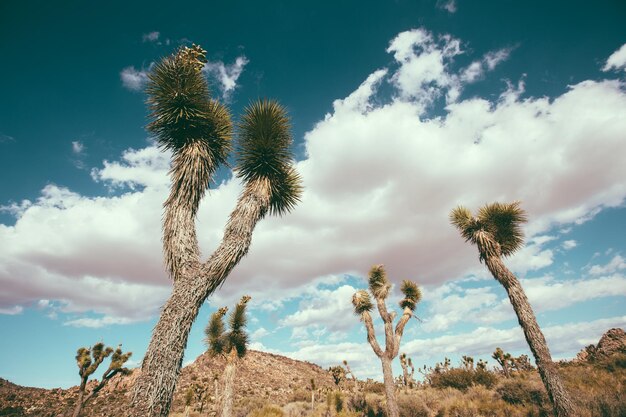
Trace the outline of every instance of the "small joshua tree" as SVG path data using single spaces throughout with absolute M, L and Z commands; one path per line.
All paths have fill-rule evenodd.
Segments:
M 354 383 L 354 390 L 357 391 L 358 387 L 358 381 L 355 375 L 351 369 L 347 361 L 348 360 L 343 360 L 343 364 L 345 368 L 346 372 L 345 371 L 346 378 L 349 374 L 352 379 Z
M 76 359 L 81 379 L 81 383 L 79 387 L 79 393 L 72 417 L 78 417 L 86 403 L 97 395 L 102 388 L 106 385 L 111 378 L 118 374 L 127 375 L 132 372 L 123 366 L 126 361 L 130 358 L 132 352 L 123 353 L 120 345 L 115 350 L 111 347 L 107 347 L 102 343 L 98 343 L 89 348 L 82 347 L 77 350 Z M 89 378 L 96 370 L 103 361 L 111 355 L 111 362 L 108 368 L 104 373 L 100 382 L 88 393 L 86 391 L 87 382 Z
M 311 394 L 311 410 L 314 410 L 315 396 L 315 392 L 316 386 L 315 381 L 312 377 L 310 380 Z
M 234 384 L 236 369 L 239 362 L 247 353 L 248 337 L 245 328 L 247 321 L 246 314 L 246 306 L 251 297 L 247 296 L 243 296 L 231 314 L 229 318 L 230 331 L 226 332 L 225 329 L 223 319 L 228 309 L 227 307 L 223 307 L 211 315 L 209 323 L 205 330 L 207 346 L 211 355 L 216 356 L 220 355 L 226 358 L 226 365 L 223 376 L 223 391 L 221 401 L 221 417 L 231 417 L 232 413 Z
M 402 353 L 399 358 L 403 372 L 403 385 L 406 387 L 412 387 L 414 381 L 413 376 L 415 370 L 411 358 L 406 355 L 406 353 Z M 408 371 L 410 367 L 410 372 Z
M 338 387 L 345 378 L 346 374 L 346 370 L 341 366 L 332 366 L 334 367 L 329 367 L 328 371 L 330 372 L 334 382 Z
M 387 278 L 383 265 L 376 265 L 369 271 L 369 289 L 376 302 L 379 313 L 384 323 L 385 335 L 385 350 L 383 351 L 377 341 L 372 318 L 370 313 L 374 307 L 369 293 L 362 289 L 353 295 L 352 301 L 355 313 L 359 316 L 364 323 L 367 331 L 367 338 L 374 352 L 380 359 L 382 364 L 388 411 L 388 417 L 399 417 L 399 411 L 395 395 L 394 381 L 391 364 L 393 359 L 398 355 L 400 342 L 406 325 L 413 314 L 417 304 L 421 298 L 421 291 L 414 282 L 406 280 L 402 283 L 401 290 L 405 297 L 399 303 L 403 310 L 402 315 L 393 330 L 393 323 L 396 317 L 395 310 L 390 313 L 387 309 L 385 301 L 389 293 L 391 286 Z

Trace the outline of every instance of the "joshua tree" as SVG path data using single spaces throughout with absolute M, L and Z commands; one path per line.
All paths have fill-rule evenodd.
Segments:
M 411 358 L 406 355 L 406 353 L 402 353 L 399 357 L 401 365 L 403 372 L 403 385 L 406 387 L 412 387 L 413 381 L 414 381 L 413 376 L 415 370 Z M 408 371 L 410 367 L 410 372 Z
M 79 393 L 72 417 L 78 417 L 86 403 L 97 395 L 102 388 L 106 385 L 111 378 L 118 374 L 127 375 L 132 372 L 123 366 L 126 361 L 130 358 L 132 352 L 123 353 L 120 345 L 115 350 L 110 347 L 105 347 L 103 343 L 98 343 L 89 348 L 82 347 L 77 350 L 76 359 L 81 379 L 81 383 L 79 387 Z M 100 382 L 87 394 L 86 389 L 88 379 L 96 370 L 101 363 L 111 355 L 111 362 L 108 368 L 104 373 Z
M 199 204 L 217 168 L 226 161 L 231 149 L 232 124 L 228 110 L 210 97 L 207 82 L 201 70 L 206 59 L 204 50 L 195 45 L 190 48 L 184 47 L 155 65 L 149 76 L 147 90 L 151 121 L 147 127 L 162 148 L 172 152 L 171 181 L 170 193 L 164 205 L 163 228 L 163 248 L 166 268 L 173 281 L 173 292 L 163 308 L 142 364 L 142 372 L 134 387 L 129 415 L 135 417 L 164 417 L 168 415 L 190 330 L 204 301 L 223 283 L 231 271 L 248 251 L 255 225 L 268 214 L 282 215 L 290 211 L 298 202 L 301 192 L 300 178 L 293 167 L 289 119 L 284 108 L 274 101 L 262 100 L 249 105 L 239 125 L 239 136 L 235 172 L 243 184 L 243 190 L 227 222 L 221 243 L 208 260 L 202 262 L 196 235 L 195 220 Z
M 343 367 L 338 365 L 338 366 L 329 367 L 328 371 L 330 372 L 337 387 L 338 386 L 339 386 L 342 381 L 344 380 L 346 375 L 346 371 Z
M 498 346 L 492 355 L 492 357 L 501 367 L 504 375 L 507 379 L 510 375 L 510 366 L 512 359 L 511 353 L 506 353 Z
M 316 386 L 314 378 L 312 378 L 310 379 L 311 397 L 311 408 L 312 412 L 314 410 L 315 396 L 315 392 Z
M 406 280 L 402 283 L 401 290 L 405 297 L 399 303 L 403 311 L 394 330 L 393 323 L 396 316 L 396 311 L 388 312 L 385 301 L 389 293 L 391 286 L 387 278 L 383 265 L 376 265 L 369 271 L 369 289 L 376 302 L 379 313 L 384 323 L 385 335 L 385 350 L 383 351 L 377 341 L 372 319 L 370 313 L 373 308 L 373 304 L 369 293 L 362 289 L 353 295 L 352 301 L 355 313 L 359 316 L 364 323 L 367 331 L 367 338 L 374 352 L 381 360 L 383 371 L 388 413 L 389 417 L 399 417 L 399 411 L 395 395 L 394 381 L 391 364 L 393 360 L 399 353 L 399 347 L 405 326 L 412 316 L 417 304 L 421 298 L 421 291 L 414 282 Z
M 221 417 L 231 417 L 232 413 L 234 384 L 236 369 L 238 363 L 247 353 L 248 336 L 245 330 L 247 320 L 246 315 L 246 306 L 251 297 L 247 296 L 243 296 L 231 314 L 229 318 L 230 331 L 226 332 L 224 326 L 223 318 L 227 311 L 227 307 L 222 307 L 212 315 L 208 325 L 205 330 L 207 347 L 209 352 L 212 356 L 223 356 L 226 360 L 226 365 L 223 375 L 223 387 L 222 396 L 220 404 L 221 412 Z
M 352 379 L 354 383 L 354 391 L 357 391 L 358 387 L 358 381 L 355 375 L 351 369 L 347 361 L 348 360 L 343 360 L 343 364 L 345 368 L 345 374 L 346 378 L 349 374 Z
M 523 233 L 520 225 L 528 220 L 518 201 L 508 204 L 494 203 L 486 205 L 479 209 L 477 216 L 473 216 L 467 208 L 459 206 L 451 212 L 450 217 L 452 224 L 457 227 L 464 238 L 478 247 L 480 263 L 484 261 L 488 269 L 496 280 L 505 288 L 529 346 L 533 354 L 542 379 L 553 405 L 557 417 L 573 416 L 574 412 L 572 403 L 558 373 L 556 366 L 553 362 L 545 339 L 536 320 L 534 313 L 522 287 L 516 276 L 504 265 L 502 257 L 510 256 L 523 246 Z

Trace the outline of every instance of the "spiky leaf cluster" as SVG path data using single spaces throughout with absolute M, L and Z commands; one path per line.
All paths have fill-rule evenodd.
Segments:
M 104 343 L 98 343 L 89 348 L 82 347 L 77 350 L 76 360 L 79 368 L 79 375 L 84 378 L 85 378 L 94 373 L 103 360 L 113 352 L 113 349 L 109 347 L 105 347 Z
M 520 201 L 511 203 L 493 203 L 485 205 L 479 209 L 475 218 L 467 208 L 460 206 L 451 211 L 450 217 L 451 223 L 456 226 L 465 240 L 477 245 L 479 249 L 481 262 L 489 256 L 510 256 L 523 246 L 524 235 L 521 227 L 527 220 L 526 212 L 520 207 Z
M 224 307 L 213 313 L 209 322 L 205 330 L 206 337 L 205 341 L 212 355 L 227 355 L 235 350 L 238 357 L 242 358 L 247 352 L 247 347 L 249 338 L 245 330 L 247 321 L 246 312 L 247 303 L 251 298 L 245 295 L 235 307 L 229 318 L 230 331 L 226 332 L 223 320 L 228 308 Z
M 375 265 L 370 269 L 369 274 L 369 279 L 368 281 L 370 290 L 376 299 L 386 299 L 388 295 L 391 285 L 388 280 L 386 272 L 384 269 L 383 265 Z
M 222 307 L 212 314 L 205 330 L 206 337 L 205 341 L 210 350 L 213 355 L 223 354 L 225 350 L 224 327 L 223 317 L 229 309 L 226 307 Z
M 302 191 L 300 175 L 292 167 L 294 158 L 290 148 L 292 143 L 289 119 L 285 108 L 275 101 L 266 99 L 257 101 L 246 107 L 244 114 L 239 125 L 239 140 L 236 166 L 237 170 L 237 176 L 248 182 L 260 179 L 268 180 L 271 188 L 270 211 L 274 214 L 281 215 L 291 210 L 300 199 Z
M 373 308 L 373 304 L 371 300 L 370 296 L 368 292 L 364 290 L 359 290 L 353 295 L 352 299 L 352 303 L 354 307 L 354 311 L 357 316 L 361 316 L 365 312 L 370 312 Z
M 231 147 L 232 125 L 228 110 L 219 103 L 211 99 L 207 82 L 201 71 L 202 65 L 206 62 L 205 53 L 199 46 L 194 45 L 190 48 L 185 46 L 175 54 L 165 58 L 155 65 L 149 74 L 146 90 L 151 121 L 147 128 L 155 137 L 160 146 L 175 152 L 192 143 L 201 143 L 215 166 L 225 162 Z
M 111 363 L 109 367 L 109 370 L 126 375 L 130 374 L 131 372 L 129 369 L 123 366 L 128 360 L 132 356 L 132 352 L 128 352 L 124 353 L 120 344 L 113 352 L 111 358 Z
M 421 300 L 422 296 L 421 291 L 417 285 L 417 284 L 409 280 L 404 280 L 401 286 L 401 290 L 405 297 L 399 302 L 400 308 L 408 308 L 412 311 L 414 311 L 418 302 Z

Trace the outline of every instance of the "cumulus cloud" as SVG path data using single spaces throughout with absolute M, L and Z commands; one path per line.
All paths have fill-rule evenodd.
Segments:
M 247 65 L 249 61 L 245 56 L 238 56 L 233 64 L 227 65 L 220 61 L 208 62 L 204 65 L 203 70 L 208 76 L 216 80 L 219 84 L 220 89 L 224 98 L 228 98 L 230 96 L 237 86 L 237 82 L 244 69 L 245 65 Z
M 576 240 L 567 240 L 562 243 L 562 248 L 566 250 L 569 250 L 574 248 L 577 247 L 577 243 Z
M 442 116 L 428 117 L 426 104 L 449 92 L 463 72 L 454 71 L 450 60 L 461 53 L 460 42 L 448 35 L 436 36 L 422 29 L 400 33 L 388 48 L 397 61 L 392 67 L 376 69 L 352 94 L 334 101 L 332 110 L 304 136 L 305 158 L 296 164 L 306 186 L 302 200 L 294 212 L 281 218 L 267 218 L 258 224 L 249 255 L 237 266 L 218 295 L 222 298 L 237 297 L 243 284 L 259 304 L 280 308 L 282 298 L 291 297 L 322 277 L 365 274 L 372 263 L 385 263 L 393 283 L 407 277 L 423 284 L 438 285 L 483 268 L 478 264 L 476 249 L 465 243 L 448 222 L 448 212 L 459 203 L 475 209 L 487 202 L 521 200 L 531 220 L 526 229 L 529 246 L 507 262 L 517 273 L 540 269 L 553 263 L 553 253 L 544 243 L 551 230 L 586 221 L 606 207 L 620 206 L 626 195 L 626 168 L 621 157 L 626 151 L 623 133 L 626 129 L 624 83 L 618 80 L 582 81 L 555 98 L 520 97 L 523 85 L 508 86 L 499 97 L 462 99 L 449 102 Z M 0 241 L 9 249 L 0 253 L 0 307 L 9 308 L 45 299 L 66 300 L 70 309 L 95 311 L 112 317 L 137 319 L 154 313 L 166 295 L 168 283 L 162 267 L 160 240 L 161 206 L 167 195 L 168 156 L 153 146 L 125 152 L 120 161 L 108 161 L 91 176 L 116 191 L 112 196 L 86 197 L 54 184 L 46 187 L 37 201 L 8 204 L 18 218 L 14 226 L 0 225 Z M 200 244 L 205 257 L 213 251 L 222 237 L 224 224 L 242 188 L 238 179 L 230 178 L 213 189 L 200 207 L 198 222 Z M 396 98 L 383 102 L 376 95 L 383 80 L 390 79 Z M 86 296 L 98 281 L 112 289 L 94 300 Z M 151 296 L 133 299 L 116 295 L 129 284 L 134 292 Z M 490 68 L 484 56 L 478 60 L 484 72 Z
M 134 66 L 130 66 L 125 68 L 120 72 L 120 76 L 123 86 L 128 89 L 132 91 L 138 91 L 142 90 L 146 83 L 148 79 L 147 71 L 143 70 L 138 70 L 133 67 Z
M 606 72 L 613 69 L 617 70 L 622 69 L 626 72 L 626 43 L 619 48 L 619 49 L 609 56 L 602 70 Z

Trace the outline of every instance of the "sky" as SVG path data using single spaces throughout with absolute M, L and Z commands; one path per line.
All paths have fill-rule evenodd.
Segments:
M 474 210 L 489 202 L 519 200 L 528 214 L 525 248 L 505 261 L 521 280 L 555 359 L 569 359 L 612 327 L 626 328 L 626 25 L 626 4 L 622 1 L 568 1 L 538 2 L 445 0 L 411 1 L 209 2 L 62 2 L 0 2 L 0 185 L 0 377 L 26 386 L 67 387 L 78 384 L 75 349 L 101 341 L 133 352 L 130 366 L 139 366 L 171 284 L 163 268 L 160 238 L 162 204 L 168 193 L 169 154 L 158 149 L 146 131 L 147 113 L 143 88 L 152 64 L 192 41 L 208 51 L 204 71 L 214 97 L 228 105 L 236 121 L 250 101 L 265 97 L 278 99 L 290 113 L 297 167 L 305 186 L 301 203 L 288 215 L 263 219 L 257 226 L 249 253 L 203 307 L 190 335 L 185 364 L 204 352 L 203 331 L 212 312 L 249 294 L 251 348 L 333 367 L 347 359 L 358 378 L 382 379 L 382 371 L 350 302 L 353 292 L 366 287 L 367 270 L 374 264 L 384 264 L 394 285 L 387 306 L 397 309 L 402 279 L 416 280 L 425 294 L 406 330 L 400 348 L 419 366 L 432 365 L 448 356 L 456 364 L 464 354 L 487 360 L 497 346 L 517 355 L 530 354 L 506 294 L 479 262 L 476 248 L 464 242 L 447 218 L 450 210 L 460 204 Z M 227 217 L 243 187 L 227 168 L 219 170 L 199 210 L 197 227 L 204 260 L 218 246 Z

